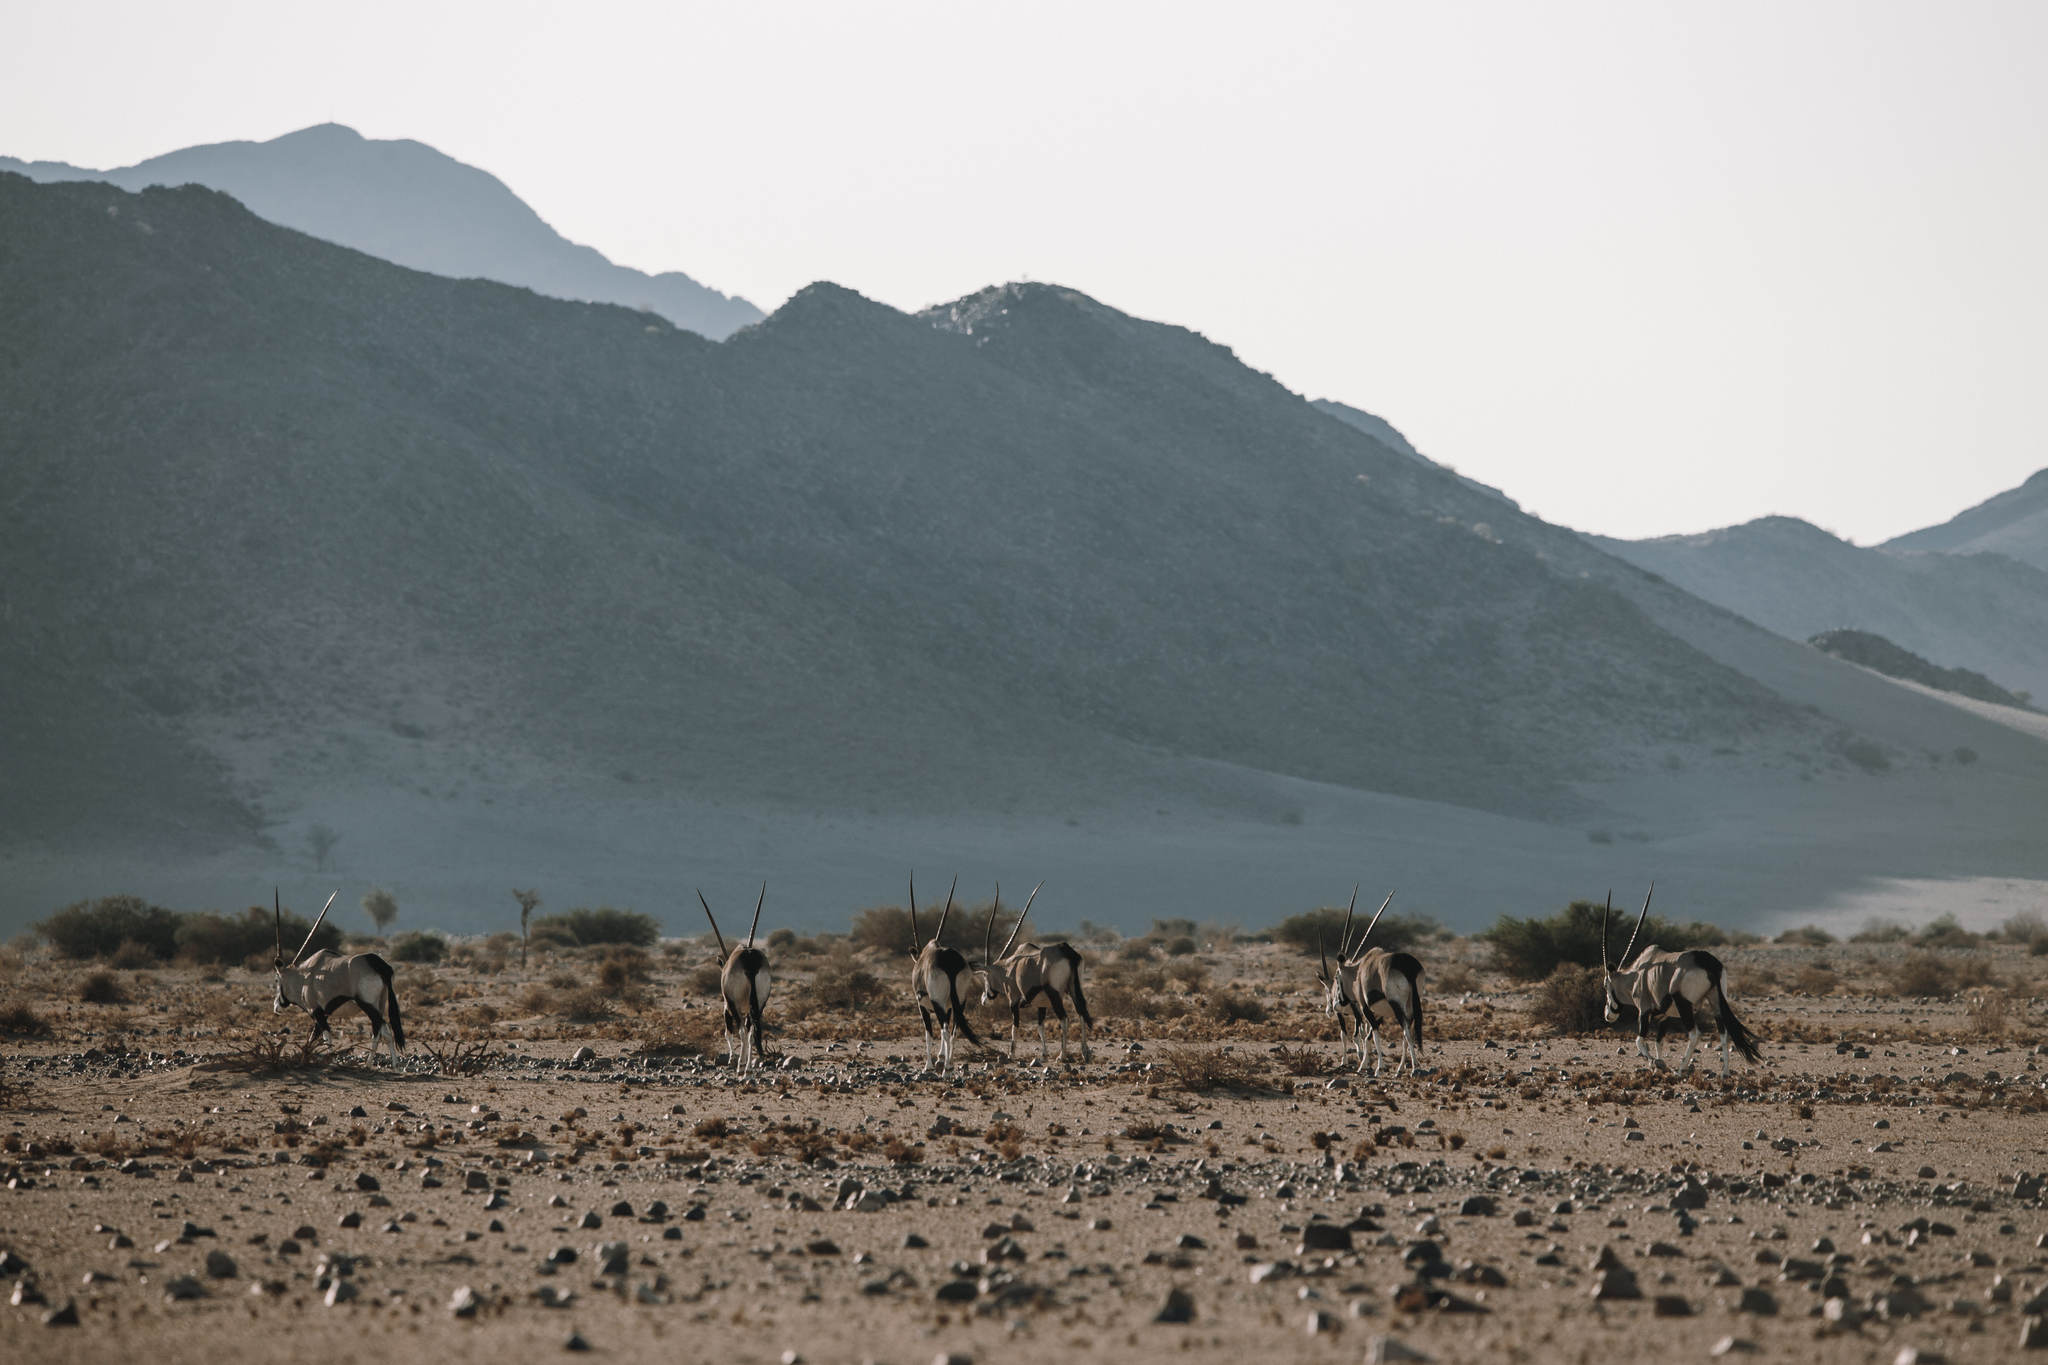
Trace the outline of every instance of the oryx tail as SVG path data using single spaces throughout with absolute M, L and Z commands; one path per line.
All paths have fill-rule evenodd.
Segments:
M 1717 1016 L 1721 1028 L 1737 1051 L 1748 1061 L 1754 1064 L 1761 1062 L 1761 1054 L 1754 1036 L 1737 1018 L 1728 1002 L 1723 983 L 1724 970 L 1720 961 L 1703 951 L 1699 955 L 1711 979 Z
M 386 1016 L 392 1041 L 396 1049 L 402 1050 L 406 1044 L 401 1018 L 399 1001 L 393 985 L 393 968 L 376 953 L 363 953 L 359 958 L 376 973 L 382 984 L 386 1008 Z

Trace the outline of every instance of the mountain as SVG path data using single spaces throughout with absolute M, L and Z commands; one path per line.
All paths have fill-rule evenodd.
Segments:
M 232 898 L 252 877 L 313 875 L 295 851 L 317 821 L 341 831 L 350 875 L 429 888 L 470 922 L 545 861 L 562 895 L 676 897 L 678 870 L 770 875 L 812 917 L 907 864 L 1021 861 L 1107 900 L 1079 912 L 1126 922 L 1165 910 L 1262 922 L 1275 896 L 1321 895 L 1338 868 L 1425 868 L 1454 918 L 1656 857 L 1713 892 L 1748 897 L 1980 864 L 2001 875 L 2033 875 L 2048 746 L 1781 639 L 1316 409 L 1219 345 L 1051 285 L 997 287 L 913 317 L 823 283 L 721 344 L 624 309 L 408 270 L 259 220 L 224 193 L 0 180 L 0 914 L 135 866 L 154 883 Z M 1983 756 L 1966 774 L 1923 758 L 1967 747 Z
M 2048 571 L 2048 468 L 2031 475 L 2024 483 L 1963 512 L 1943 524 L 1902 535 L 1885 544 L 1888 549 L 1930 551 L 1969 554 L 1990 552 L 2009 556 Z
M 413 140 L 368 140 L 346 126 L 325 123 L 264 142 L 236 141 L 182 149 L 123 168 L 104 171 L 0 157 L 0 171 L 13 171 L 42 182 L 100 180 L 135 191 L 153 185 L 199 184 L 225 192 L 267 220 L 419 270 L 456 278 L 481 278 L 519 285 L 556 298 L 613 303 L 657 313 L 679 326 L 717 340 L 761 319 L 761 311 L 745 300 L 717 292 L 676 271 L 653 275 L 613 264 L 595 249 L 566 241 L 498 179 Z
M 1592 536 L 1593 542 L 1611 553 L 1789 638 L 1803 640 L 1823 631 L 1850 629 L 1875 633 L 1940 664 L 1981 672 L 2003 686 L 2048 698 L 2048 571 L 2003 555 L 1924 553 L 1854 546 L 1800 519 L 1768 517 L 1741 525 L 1698 534 L 1629 541 Z

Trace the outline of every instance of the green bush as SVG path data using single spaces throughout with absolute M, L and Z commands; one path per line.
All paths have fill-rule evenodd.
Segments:
M 653 945 L 659 938 L 660 925 L 652 916 L 642 913 L 605 907 L 572 909 L 562 914 L 541 917 L 533 921 L 531 937 L 534 942 L 551 942 L 561 946 L 587 946 L 609 944 L 624 944 L 645 948 Z
M 269 960 L 275 955 L 278 933 L 272 908 L 250 906 L 240 917 L 207 911 L 179 915 L 175 936 L 177 956 L 198 965 L 240 965 L 253 959 Z M 305 940 L 310 924 L 294 914 L 283 915 L 284 952 L 289 957 Z M 331 923 L 323 923 L 306 952 L 339 949 L 342 932 Z
M 413 931 L 401 935 L 392 941 L 388 953 L 391 960 L 406 963 L 439 963 L 447 958 L 449 951 L 448 939 L 436 933 Z
M 1495 968 L 1522 980 L 1545 980 L 1562 964 L 1599 968 L 1602 964 L 1601 932 L 1602 904 L 1582 900 L 1572 902 L 1566 909 L 1546 919 L 1521 919 L 1503 915 L 1492 928 L 1476 936 L 1492 947 Z M 1672 951 L 1721 946 L 1735 941 L 1756 942 L 1755 935 L 1731 932 L 1705 922 L 1676 923 L 1652 914 L 1644 923 L 1636 951 L 1650 943 Z M 1617 909 L 1611 920 L 1608 952 L 1618 959 L 1627 947 L 1636 918 Z
M 139 945 L 159 961 L 168 961 L 177 951 L 178 916 L 172 911 L 147 904 L 140 897 L 116 894 L 90 902 L 78 901 L 59 910 L 33 928 L 66 959 L 110 958 L 126 941 Z
M 1344 908 L 1325 907 L 1286 918 L 1269 931 L 1272 939 L 1292 947 L 1306 956 L 1317 956 L 1319 933 L 1323 948 L 1333 955 L 1339 952 L 1346 914 Z M 1395 951 L 1409 950 L 1443 933 L 1442 927 L 1430 916 L 1389 914 L 1382 917 L 1373 931 L 1370 946 Z M 1350 930 L 1354 945 L 1371 919 L 1369 912 L 1355 915 Z

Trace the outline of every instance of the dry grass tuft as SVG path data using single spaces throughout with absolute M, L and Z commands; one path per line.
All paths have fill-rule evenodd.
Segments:
M 1270 1080 L 1253 1061 L 1238 1053 L 1216 1048 L 1177 1047 L 1164 1051 L 1153 1065 L 1153 1073 L 1159 1083 L 1194 1093 L 1224 1090 L 1244 1092 L 1263 1091 L 1271 1088 Z
M 485 1039 L 466 1039 L 460 1035 L 443 1035 L 437 1038 L 415 1037 L 420 1052 L 433 1062 L 435 1073 L 446 1076 L 472 1076 L 482 1074 L 487 1068 L 491 1053 L 491 1043 Z
M 20 1037 L 46 1037 L 53 1031 L 49 1023 L 25 1002 L 13 1002 L 0 1007 L 0 1035 Z
M 101 1005 L 114 1005 L 128 1003 L 128 996 L 119 978 L 111 971 L 97 970 L 84 977 L 78 988 L 77 997 L 82 1003 Z

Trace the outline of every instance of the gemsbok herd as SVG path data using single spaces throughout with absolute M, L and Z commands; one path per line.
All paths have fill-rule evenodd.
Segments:
M 958 1035 L 986 1050 L 968 1018 L 974 983 L 982 1005 L 1007 1004 L 1010 1015 L 1010 1058 L 1014 1061 L 1023 1011 L 1035 1005 L 1040 1064 L 1049 1063 L 1045 1021 L 1049 1011 L 1059 1022 L 1061 1063 L 1069 1061 L 1069 1004 L 1081 1021 L 1080 1060 L 1088 1063 L 1094 1023 L 1081 984 L 1082 955 L 1068 942 L 1017 943 L 1041 885 L 1033 889 L 999 954 L 992 938 L 1000 915 L 1000 886 L 988 913 L 980 967 L 941 940 L 953 908 L 956 877 L 929 940 L 919 934 L 913 876 L 909 902 L 911 988 L 925 1036 L 925 1071 L 949 1072 Z M 1663 951 L 1654 943 L 1635 951 L 1651 905 L 1648 895 L 1619 961 L 1609 960 L 1611 891 L 1601 915 L 1603 1014 L 1609 1024 L 1635 1012 L 1638 1056 L 1662 1069 L 1663 1031 L 1681 1025 L 1689 1034 L 1680 1074 L 1690 1071 L 1701 1032 L 1701 1015 L 1710 1014 L 1721 1036 L 1721 1076 L 1728 1075 L 1730 1045 L 1752 1064 L 1762 1060 L 1754 1037 L 1736 1017 L 1729 1003 L 1725 970 L 1717 957 L 1703 950 Z M 1342 1057 L 1358 1053 L 1357 1072 L 1379 1074 L 1390 1049 L 1380 1035 L 1383 1022 L 1393 1026 L 1400 1048 L 1392 1075 L 1418 1073 L 1423 1045 L 1422 964 L 1409 952 L 1368 945 L 1395 893 L 1390 892 L 1354 943 L 1351 936 L 1358 891 L 1354 886 L 1333 964 L 1318 933 L 1318 981 L 1325 1011 L 1337 1021 Z M 306 952 L 335 898 L 331 896 L 298 952 L 287 962 L 283 952 L 281 905 L 277 907 L 276 1012 L 297 1004 L 313 1016 L 315 1041 L 328 1032 L 327 1015 L 353 1002 L 373 1024 L 372 1054 L 386 1042 L 395 1060 L 405 1044 L 391 966 L 375 953 Z M 763 1014 L 770 983 L 769 959 L 757 935 L 767 887 L 763 882 L 747 938 L 728 948 L 701 890 L 697 894 L 719 947 L 722 1020 L 727 1057 L 742 1073 L 762 1065 Z M 1652 1025 L 1658 1028 L 1654 1058 L 1648 1043 Z

